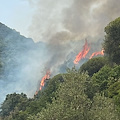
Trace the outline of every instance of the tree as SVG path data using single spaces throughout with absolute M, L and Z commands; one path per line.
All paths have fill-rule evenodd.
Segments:
M 120 95 L 120 81 L 118 81 L 116 82 L 109 87 L 108 90 L 108 96 L 110 97 L 114 97 Z
M 102 91 L 106 92 L 106 96 L 107 94 L 110 98 L 110 96 L 114 96 L 113 93 L 114 93 L 116 89 L 120 89 L 119 86 L 117 88 L 116 84 L 117 86 L 119 82 L 118 82 L 120 78 L 120 73 L 119 75 L 120 71 L 120 65 L 115 65 L 114 67 L 106 66 L 105 64 L 105 66 L 98 71 L 98 72 L 93 75 L 91 79 L 92 79 L 92 84 L 96 90 L 97 91 L 101 92 Z M 110 94 L 109 92 L 110 90 Z
M 113 98 L 114 102 L 117 106 L 117 109 L 120 115 L 120 78 L 118 81 L 110 85 L 110 86 L 107 91 L 108 92 L 108 96 L 111 98 Z
M 52 99 L 55 97 L 55 93 L 58 88 L 58 87 L 60 84 L 61 83 L 64 81 L 62 75 L 63 74 L 59 74 L 53 77 L 53 78 L 48 80 L 47 83 L 47 84 L 44 90 L 43 91 L 39 91 L 37 95 L 34 96 L 34 100 L 30 102 L 29 106 L 26 108 L 26 112 L 29 114 L 33 114 L 32 115 L 36 114 L 42 110 L 44 108 L 45 108 L 47 103 L 52 103 Z
M 76 72 L 72 73 L 73 72 L 64 75 L 64 81 L 59 88 L 56 93 L 57 97 L 55 100 L 54 98 L 52 104 L 48 104 L 46 108 L 42 109 L 43 110 L 36 115 L 28 117 L 28 120 L 119 120 L 117 114 L 113 101 L 109 98 L 105 97 L 104 96 L 100 94 L 96 94 L 93 99 L 94 100 L 90 100 L 85 93 L 86 87 L 86 81 L 88 81 L 90 77 L 86 74 L 81 74 Z
M 105 66 L 101 68 L 98 72 L 93 75 L 91 79 L 92 79 L 93 85 L 96 89 L 96 91 L 100 91 L 99 92 L 104 90 L 107 89 L 108 80 L 109 74 L 109 73 L 112 69 L 112 68 L 108 66 Z
M 20 94 L 12 93 L 14 94 L 9 94 L 7 95 L 5 100 L 1 106 L 2 111 L 1 112 L 1 116 L 5 117 L 6 116 L 10 115 L 10 113 L 14 111 L 17 106 L 18 110 L 25 110 L 27 105 L 28 105 L 27 102 L 28 104 L 28 99 L 26 95 L 22 93 Z
M 45 110 L 45 108 L 39 113 L 35 116 L 29 116 L 28 120 L 79 120 L 79 119 L 83 120 L 87 120 L 88 116 L 87 114 L 91 104 L 90 100 L 84 92 L 85 90 L 85 83 L 88 78 L 89 80 L 89 76 L 86 74 L 81 74 L 73 72 L 69 72 L 63 76 L 64 80 L 63 85 L 62 83 L 56 93 L 56 99 L 53 99 L 53 100 L 52 104 L 48 104 L 46 108 Z
M 102 68 L 106 63 L 107 65 L 107 60 L 103 57 L 99 57 L 91 59 L 89 61 L 85 63 L 80 67 L 80 71 L 82 72 L 87 71 L 90 76 L 91 76 L 95 73 L 99 71 L 101 67 Z
M 90 113 L 89 118 L 89 120 L 119 120 L 118 114 L 115 107 L 113 100 L 109 98 L 104 96 L 105 95 L 96 94 L 96 96 L 94 96 L 93 101 L 91 108 L 89 112 Z
M 106 33 L 104 42 L 103 47 L 105 51 L 106 56 L 108 56 L 109 60 L 113 63 L 120 64 L 120 17 L 111 22 L 105 27 L 105 31 Z

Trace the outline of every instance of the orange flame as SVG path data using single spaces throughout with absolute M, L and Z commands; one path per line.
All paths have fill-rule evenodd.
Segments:
M 104 50 L 100 50 L 102 51 L 92 53 L 92 54 L 89 59 L 93 58 L 95 56 L 100 55 L 104 55 Z
M 74 64 L 78 64 L 78 63 L 81 59 L 85 58 L 88 53 L 90 49 L 89 45 L 88 47 L 87 39 L 84 46 L 83 45 L 83 50 L 80 52 L 79 53 L 76 57 L 75 61 L 74 59 Z
M 41 81 L 39 90 L 42 90 L 42 86 L 43 88 L 45 84 L 45 80 L 50 78 L 50 71 L 47 71 L 45 76 L 43 77 Z

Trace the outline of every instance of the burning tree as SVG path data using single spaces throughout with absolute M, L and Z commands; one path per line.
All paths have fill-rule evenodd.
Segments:
M 104 55 L 104 50 L 100 50 L 102 51 L 92 53 L 92 54 L 89 59 L 93 58 L 95 56 L 100 55 Z
M 88 44 L 86 39 L 85 44 L 83 47 L 83 50 L 80 52 L 79 53 L 76 57 L 75 61 L 74 59 L 74 64 L 78 64 L 78 63 L 81 59 L 85 58 L 88 53 L 90 49 L 90 46 L 89 48 Z
M 45 80 L 50 78 L 50 72 L 49 69 L 46 73 L 46 74 L 42 79 L 41 81 L 39 90 L 43 90 L 41 89 L 43 88 L 45 84 Z

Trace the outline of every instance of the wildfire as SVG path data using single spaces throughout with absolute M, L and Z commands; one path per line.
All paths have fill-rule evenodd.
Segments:
M 102 51 L 92 53 L 92 54 L 89 59 L 93 58 L 95 56 L 100 55 L 104 55 L 104 50 L 100 50 Z
M 50 71 L 47 71 L 45 76 L 43 77 L 41 81 L 39 90 L 42 90 L 42 86 L 43 88 L 45 84 L 45 80 L 50 78 Z
M 74 64 L 78 64 L 78 63 L 81 59 L 85 58 L 88 53 L 90 49 L 90 46 L 89 48 L 88 44 L 86 39 L 85 44 L 83 47 L 83 50 L 80 52 L 79 53 L 76 57 L 75 61 L 74 59 Z

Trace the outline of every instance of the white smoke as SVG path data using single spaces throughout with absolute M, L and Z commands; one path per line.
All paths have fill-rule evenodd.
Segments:
M 47 42 L 48 46 L 48 52 L 50 56 L 49 57 L 47 65 L 51 63 L 53 67 L 60 64 L 64 61 L 66 57 L 69 53 L 77 48 L 75 44 L 70 44 L 77 41 L 82 41 L 78 44 L 78 48 L 83 45 L 84 44 L 84 39 L 86 38 L 88 39 L 88 43 L 94 43 L 92 42 L 102 43 L 96 41 L 102 41 L 104 38 L 104 29 L 107 24 L 111 21 L 120 16 L 120 9 L 119 5 L 120 1 L 118 0 L 89 0 L 63 0 L 59 1 L 53 0 L 39 0 L 35 3 L 37 3 L 35 14 L 34 14 L 32 23 L 29 29 L 29 33 L 32 38 L 36 41 L 42 41 Z M 101 44 L 98 44 L 98 46 L 101 46 Z M 79 45 L 81 43 L 82 45 Z
M 118 0 L 90 0 L 64 0 L 59 1 L 53 0 L 38 0 L 37 3 L 35 14 L 33 17 L 33 19 L 32 23 L 30 27 L 30 31 L 29 32 L 31 37 L 36 41 L 47 41 L 58 32 L 61 32 L 66 31 L 70 33 L 70 37 L 72 37 L 72 40 L 79 40 L 85 38 L 89 36 L 94 41 L 99 38 L 102 38 L 103 40 L 104 32 L 104 27 L 111 21 L 120 16 L 120 9 L 119 5 L 120 1 Z M 56 42 L 60 40 L 56 38 Z M 67 40 L 71 40 L 70 38 Z

